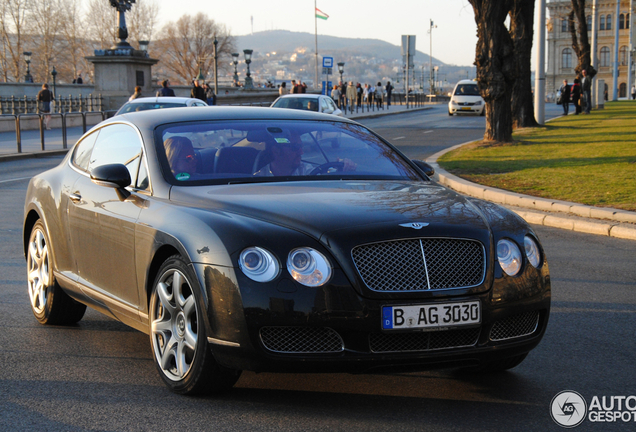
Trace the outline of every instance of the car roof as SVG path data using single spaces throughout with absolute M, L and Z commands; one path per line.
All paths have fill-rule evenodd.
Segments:
M 163 124 L 195 121 L 240 120 L 318 120 L 356 123 L 346 118 L 341 118 L 333 115 L 304 110 L 284 109 L 272 109 L 268 107 L 209 106 L 211 107 L 197 107 L 169 108 L 158 110 L 151 110 L 121 114 L 105 121 L 104 124 L 124 120 L 128 121 L 143 129 L 153 129 Z
M 464 79 L 466 80 L 461 80 L 455 85 L 461 85 L 472 84 L 476 85 L 478 84 L 477 81 L 470 79 Z
M 160 97 L 144 97 L 135 99 L 127 102 L 132 104 L 139 103 L 158 103 L 156 102 L 165 103 L 170 103 L 168 102 L 177 103 L 183 103 L 184 105 L 189 101 L 198 101 L 199 99 L 190 98 L 184 97 L 171 97 L 162 96 Z
M 317 94 L 305 94 L 299 93 L 301 94 L 290 94 L 282 95 L 278 98 L 280 99 L 285 98 L 294 98 L 315 99 L 320 97 L 323 95 Z

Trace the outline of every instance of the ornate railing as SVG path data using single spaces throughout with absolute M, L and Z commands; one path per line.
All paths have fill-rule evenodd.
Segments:
M 81 95 L 75 96 L 69 95 L 68 97 L 58 96 L 51 104 L 51 109 L 52 113 L 80 112 L 94 112 L 103 111 L 103 97 L 100 95 L 94 96 L 91 94 L 85 96 Z M 12 96 L 10 97 L 0 97 L 0 114 L 10 114 L 14 115 L 39 112 L 39 107 L 37 97 L 31 97 L 25 96 L 18 98 Z

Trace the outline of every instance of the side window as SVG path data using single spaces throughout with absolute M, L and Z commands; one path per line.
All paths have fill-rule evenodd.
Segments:
M 128 168 L 132 182 L 134 183 L 136 178 L 142 152 L 142 146 L 137 132 L 130 126 L 123 124 L 114 124 L 102 128 L 90 158 L 89 167 L 88 165 L 89 172 L 96 167 L 108 164 L 118 163 L 123 164 Z
M 84 171 L 88 170 L 89 161 L 92 150 L 96 140 L 100 131 L 99 130 L 86 136 L 76 147 L 73 155 L 72 162 L 76 167 Z
M 149 178 L 148 173 L 142 159 L 141 163 L 140 164 L 138 176 L 136 186 L 137 189 L 144 190 L 148 190 L 149 188 Z M 134 184 L 135 183 L 134 178 L 132 180 Z

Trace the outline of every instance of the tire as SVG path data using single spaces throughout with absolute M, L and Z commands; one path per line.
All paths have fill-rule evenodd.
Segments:
M 226 368 L 217 364 L 208 345 L 200 295 L 194 283 L 195 277 L 191 269 L 180 256 L 176 255 L 167 259 L 160 268 L 154 283 L 150 299 L 149 332 L 154 361 L 161 377 L 170 390 L 178 394 L 188 395 L 203 394 L 218 394 L 229 390 L 240 377 L 241 371 Z
M 480 116 L 485 116 L 485 107 L 480 114 Z
M 45 325 L 72 325 L 81 320 L 86 310 L 86 306 L 74 300 L 64 292 L 55 279 L 53 273 L 53 260 L 46 228 L 40 219 L 34 225 L 30 233 L 27 251 L 27 270 L 28 292 L 32 311 L 39 322 Z
M 448 114 L 449 116 L 453 116 L 453 114 L 449 109 Z

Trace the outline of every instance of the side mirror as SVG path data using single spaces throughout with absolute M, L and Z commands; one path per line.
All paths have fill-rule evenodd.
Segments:
M 428 177 L 432 177 L 435 173 L 435 171 L 433 167 L 427 163 L 423 161 L 419 160 L 412 160 L 413 163 L 425 173 Z
M 128 169 L 122 164 L 107 164 L 95 168 L 90 172 L 91 181 L 100 186 L 108 187 L 117 189 L 118 194 L 123 195 L 123 199 L 127 198 L 130 194 L 125 188 L 131 184 L 131 178 Z

